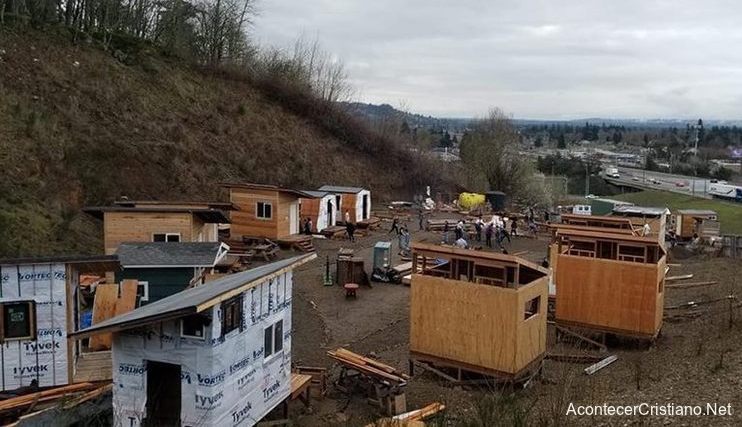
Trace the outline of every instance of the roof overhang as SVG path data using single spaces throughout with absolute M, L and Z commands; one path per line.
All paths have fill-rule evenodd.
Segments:
M 106 212 L 139 213 L 189 213 L 197 217 L 206 223 L 230 223 L 229 219 L 222 210 L 205 208 L 196 209 L 188 208 L 162 207 L 153 206 L 141 207 L 117 206 L 111 206 L 109 207 L 88 207 L 81 209 L 86 213 L 94 217 L 102 220 Z

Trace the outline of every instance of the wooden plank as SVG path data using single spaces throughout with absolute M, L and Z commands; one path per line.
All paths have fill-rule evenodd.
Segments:
M 115 307 L 115 315 L 117 316 L 133 310 L 136 306 L 136 302 L 138 283 L 137 279 L 128 279 L 122 281 L 120 288 L 121 288 L 120 297 L 117 299 Z
M 104 245 L 106 254 L 114 254 L 121 243 L 128 242 L 151 242 L 153 233 L 179 233 L 183 242 L 193 241 L 193 229 L 192 220 L 193 214 L 187 212 L 177 213 L 135 212 L 104 212 Z
M 666 282 L 667 281 L 684 280 L 693 278 L 694 275 L 692 274 L 685 274 L 687 275 L 670 276 L 665 278 Z
M 611 364 L 617 360 L 617 355 L 612 355 L 607 357 L 599 362 L 584 369 L 585 374 L 591 375 L 607 366 Z
M 707 281 L 705 282 L 693 282 L 674 284 L 669 284 L 665 286 L 668 289 L 685 289 L 701 287 L 709 286 L 718 284 L 718 281 Z
M 92 325 L 100 323 L 105 320 L 114 317 L 116 308 L 116 304 L 118 297 L 118 284 L 103 284 L 96 287 L 92 317 Z M 94 351 L 110 349 L 112 340 L 111 334 L 102 334 L 91 337 L 89 344 L 89 348 Z
M 57 387 L 38 392 L 12 398 L 4 400 L 0 402 L 0 411 L 4 411 L 18 408 L 29 405 L 35 401 L 38 401 L 44 398 L 58 398 L 70 393 L 89 390 L 96 387 L 93 383 L 86 382 L 84 383 L 72 384 L 67 386 Z
M 311 384 L 312 379 L 312 375 L 307 375 L 295 373 L 291 373 L 290 395 L 291 400 L 295 400 L 297 398 L 308 389 Z

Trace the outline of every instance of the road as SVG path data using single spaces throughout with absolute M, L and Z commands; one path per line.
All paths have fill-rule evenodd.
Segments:
M 608 180 L 623 185 L 667 191 L 696 196 L 697 197 L 712 198 L 707 192 L 709 187 L 710 181 L 704 178 L 698 178 L 685 176 L 623 167 L 618 167 L 620 178 L 615 178 L 603 177 Z

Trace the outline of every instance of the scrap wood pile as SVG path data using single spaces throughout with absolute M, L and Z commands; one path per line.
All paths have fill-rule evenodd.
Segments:
M 410 376 L 390 366 L 378 361 L 365 357 L 342 348 L 337 348 L 339 349 L 327 351 L 328 356 L 337 361 L 345 368 L 354 370 L 373 381 L 381 383 L 385 385 L 398 387 L 405 386 L 410 378 Z
M 65 409 L 71 408 L 101 396 L 109 392 L 112 388 L 112 384 L 106 384 L 85 382 L 64 386 L 51 388 L 41 391 L 25 394 L 0 401 L 0 421 L 5 424 L 17 419 L 19 415 L 26 414 L 23 418 L 32 416 L 35 412 L 31 412 L 37 409 L 43 410 L 53 407 L 60 406 Z
M 445 410 L 446 406 L 443 404 L 438 402 L 434 402 L 424 407 L 388 418 L 383 418 L 376 421 L 375 423 L 366 425 L 366 427 L 400 427 L 423 426 L 425 425 L 424 420 L 433 416 Z

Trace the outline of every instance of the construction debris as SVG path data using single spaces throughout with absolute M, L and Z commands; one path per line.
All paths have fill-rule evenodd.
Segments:
M 87 391 L 97 388 L 96 384 L 86 382 L 51 388 L 40 392 L 32 393 L 4 400 L 0 402 L 0 418 L 5 416 L 10 412 L 20 410 L 28 411 L 28 408 L 33 407 L 40 403 L 54 401 L 74 393 L 79 392 Z
M 665 310 L 691 308 L 701 305 L 709 304 L 729 300 L 734 300 L 738 298 L 734 295 L 727 295 L 729 296 L 709 300 L 695 301 L 691 301 L 681 304 L 672 306 L 668 306 L 664 307 Z
M 617 355 L 612 355 L 605 358 L 599 362 L 584 369 L 585 374 L 591 375 L 607 366 L 611 364 L 617 360 Z

